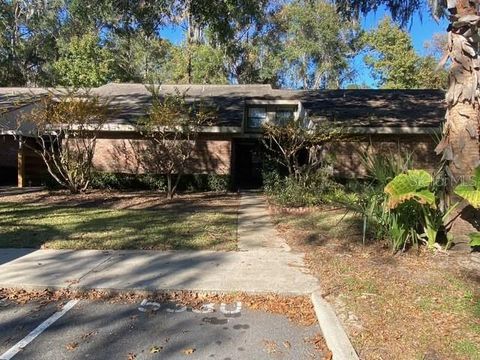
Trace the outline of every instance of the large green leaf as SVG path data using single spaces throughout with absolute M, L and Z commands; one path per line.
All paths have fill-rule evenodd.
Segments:
M 463 184 L 458 185 L 454 190 L 455 194 L 465 199 L 471 205 L 476 208 L 480 208 L 480 167 L 477 167 L 474 176 L 471 181 Z
M 480 232 L 476 232 L 478 233 L 473 233 L 469 234 L 470 239 L 470 243 L 469 243 L 471 247 L 480 247 Z
M 412 199 L 422 204 L 426 204 L 432 207 L 435 207 L 435 196 L 429 189 L 429 188 L 433 181 L 432 176 L 427 172 L 423 170 L 409 170 L 407 173 L 398 175 L 391 181 L 387 184 L 384 190 L 388 197 L 387 206 L 392 209 L 405 202 Z

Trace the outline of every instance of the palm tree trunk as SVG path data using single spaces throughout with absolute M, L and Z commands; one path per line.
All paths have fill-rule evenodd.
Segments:
M 449 76 L 449 88 L 446 96 L 447 110 L 443 138 L 437 148 L 437 153 L 443 153 L 443 158 L 448 166 L 447 170 L 450 176 L 450 190 L 457 184 L 471 178 L 475 169 L 480 163 L 479 134 L 480 104 L 479 98 L 480 70 L 480 61 L 478 55 L 479 44 L 476 36 L 480 22 L 476 5 L 468 0 L 456 0 L 456 8 L 450 10 L 452 17 L 452 22 L 449 27 L 448 55 L 452 63 Z M 466 206 L 460 208 L 458 216 L 451 229 L 455 243 L 466 242 L 468 233 L 475 231 L 471 217 L 476 216 L 473 208 Z

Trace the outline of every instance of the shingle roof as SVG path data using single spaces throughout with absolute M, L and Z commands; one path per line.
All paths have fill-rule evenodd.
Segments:
M 176 94 L 177 90 L 180 94 L 185 94 L 187 100 L 201 100 L 213 105 L 217 108 L 218 121 L 214 125 L 221 126 L 241 126 L 243 118 L 244 104 L 244 100 L 252 98 L 262 98 L 269 95 L 272 91 L 271 85 L 162 85 L 157 88 L 158 95 Z M 138 117 L 146 115 L 152 98 L 152 95 L 145 85 L 141 84 L 123 84 L 111 83 L 96 89 L 92 92 L 103 97 L 107 97 L 111 99 L 111 105 L 114 110 L 111 122 L 114 123 L 124 124 L 134 122 Z
M 39 96 L 47 93 L 48 90 L 40 88 L 0 88 L 0 114 L 9 112 L 28 104 L 35 100 Z
M 439 127 L 443 120 L 445 111 L 444 92 L 437 90 L 326 90 L 310 91 L 278 90 L 272 89 L 270 85 L 162 85 L 157 89 L 160 95 L 171 94 L 176 92 L 185 93 L 187 98 L 200 100 L 216 105 L 219 119 L 215 125 L 230 126 L 241 126 L 244 115 L 244 103 L 249 100 L 293 100 L 300 101 L 310 118 L 326 119 L 330 121 L 341 122 L 356 127 Z M 122 84 L 112 83 L 93 89 L 93 93 L 111 100 L 112 116 L 110 124 L 131 124 L 147 113 L 150 105 L 152 96 L 144 84 Z M 13 110 L 46 93 L 47 90 L 35 88 L 0 88 L 0 114 Z
M 48 90 L 39 88 L 0 88 L 0 133 L 15 130 L 17 126 L 15 117 L 8 115 L 13 112 L 33 103 L 38 100 L 40 96 L 47 94 Z M 27 132 L 29 127 L 28 126 L 24 128 Z
M 345 122 L 352 126 L 368 127 L 439 127 L 444 118 L 446 107 L 444 100 L 444 92 L 439 90 L 338 90 L 317 92 L 310 91 L 301 93 L 301 101 L 311 117 L 319 117 L 324 116 L 333 121 Z

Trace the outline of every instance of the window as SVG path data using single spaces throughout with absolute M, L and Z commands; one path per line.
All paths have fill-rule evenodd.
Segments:
M 267 119 L 267 113 L 266 108 L 262 107 L 254 107 L 248 109 L 248 118 L 247 127 L 256 129 L 260 128 Z
M 275 120 L 277 125 L 285 125 L 287 124 L 294 119 L 294 112 L 291 110 L 280 110 L 276 112 Z

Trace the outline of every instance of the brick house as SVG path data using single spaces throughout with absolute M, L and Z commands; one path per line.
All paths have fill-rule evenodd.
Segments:
M 202 128 L 193 159 L 189 165 L 189 173 L 230 175 L 237 186 L 257 186 L 261 184 L 260 171 L 263 158 L 259 150 L 262 123 L 293 116 L 296 120 L 307 117 L 312 120 L 340 124 L 351 136 L 348 141 L 330 145 L 327 151 L 335 158 L 335 170 L 337 175 L 346 177 L 363 176 L 358 151 L 381 151 L 403 149 L 413 152 L 416 167 L 434 169 L 438 160 L 434 154 L 435 140 L 439 136 L 445 109 L 443 92 L 434 90 L 336 90 L 314 91 L 277 90 L 268 85 L 161 85 L 159 95 L 185 91 L 188 99 L 200 99 L 214 105 L 217 110 L 217 120 L 212 124 Z M 98 139 L 94 160 L 94 165 L 97 171 L 120 173 L 144 173 L 149 171 L 136 158 L 136 152 L 146 146 L 146 140 L 140 135 L 135 126 L 136 121 L 147 114 L 152 95 L 143 84 L 119 84 L 113 83 L 92 90 L 99 96 L 110 98 L 113 110 L 112 117 L 104 127 Z M 15 184 L 18 179 L 19 186 L 35 185 L 42 182 L 45 171 L 40 160 L 24 148 L 20 149 L 15 137 L 15 118 L 32 109 L 39 96 L 46 93 L 44 89 L 0 88 L 0 185 Z

